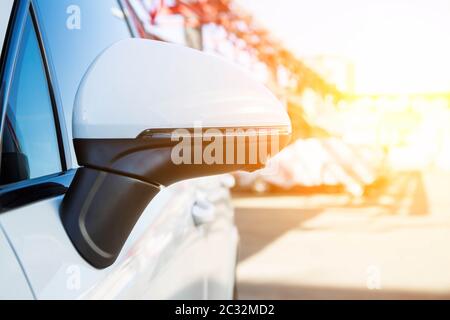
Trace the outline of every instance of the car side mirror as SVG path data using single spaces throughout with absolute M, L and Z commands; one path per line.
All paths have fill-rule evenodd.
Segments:
M 129 39 L 118 42 L 101 54 L 92 64 L 81 82 L 73 110 L 73 142 L 80 167 L 62 203 L 61 216 L 65 229 L 80 254 L 96 268 L 109 267 L 116 259 L 140 215 L 162 187 L 187 179 L 241 170 L 251 171 L 261 168 L 269 157 L 276 153 L 287 144 L 291 129 L 290 121 L 285 110 L 274 96 L 262 85 L 254 81 L 243 71 L 219 58 L 177 45 L 141 39 Z

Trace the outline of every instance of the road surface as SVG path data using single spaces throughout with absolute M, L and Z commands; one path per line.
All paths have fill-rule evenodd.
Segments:
M 441 172 L 403 172 L 395 175 L 382 185 L 372 189 L 366 197 L 357 199 L 344 195 L 318 195 L 308 196 L 294 195 L 262 196 L 236 195 L 234 202 L 236 209 L 236 220 L 241 236 L 240 255 L 237 274 L 238 299 L 396 299 L 427 298 L 450 299 L 450 174 Z

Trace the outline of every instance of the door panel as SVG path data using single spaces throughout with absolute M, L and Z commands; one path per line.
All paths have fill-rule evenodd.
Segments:
M 231 204 L 231 197 L 229 189 L 234 183 L 233 177 L 225 174 L 224 176 L 205 178 L 197 180 L 197 196 L 208 202 L 214 211 L 214 220 L 210 223 L 201 226 L 205 236 L 205 244 L 207 252 L 206 272 L 207 276 L 207 298 L 215 300 L 232 299 L 233 295 L 237 248 L 239 240 L 237 229 L 234 223 L 234 210 Z
M 0 300 L 11 299 L 33 299 L 33 296 L 24 274 L 4 233 L 0 225 Z
M 163 190 L 152 202 L 144 213 L 133 231 L 116 263 L 105 270 L 98 270 L 90 266 L 76 251 L 62 226 L 59 216 L 59 208 L 62 197 L 39 202 L 27 207 L 5 213 L 0 216 L 0 222 L 4 227 L 27 273 L 34 291 L 38 299 L 140 299 L 144 298 L 161 299 L 175 298 L 180 299 L 205 299 L 205 271 L 202 267 L 207 252 L 203 235 L 194 225 L 189 210 L 193 203 L 193 189 L 190 183 L 184 182 Z
M 227 219 L 225 217 L 221 217 L 211 226 L 207 236 L 207 246 L 209 251 L 208 270 L 208 299 L 216 300 L 231 299 L 233 298 L 235 279 L 235 270 L 237 254 L 237 247 L 239 240 L 237 228 Z M 219 204 L 217 211 L 224 210 Z

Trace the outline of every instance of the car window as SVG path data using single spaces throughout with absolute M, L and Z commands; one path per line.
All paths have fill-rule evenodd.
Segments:
M 3 0 L 1 1 L 0 2 L 0 49 L 3 48 L 3 45 L 7 28 L 14 0 Z
M 19 51 L 8 101 L 6 116 L 3 129 L 0 185 L 3 185 L 53 174 L 62 170 L 52 102 L 50 98 L 45 68 L 42 58 L 38 40 L 30 15 L 27 19 L 21 42 L 21 47 Z

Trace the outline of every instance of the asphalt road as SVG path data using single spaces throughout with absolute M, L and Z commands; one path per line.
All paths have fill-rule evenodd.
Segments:
M 372 189 L 366 197 L 357 199 L 344 195 L 315 195 L 311 196 L 293 195 L 263 196 L 236 195 L 234 202 L 237 212 L 236 220 L 241 236 L 240 255 L 237 276 L 238 299 L 402 299 L 421 298 L 450 299 L 450 174 L 442 172 L 423 173 L 419 172 L 403 172 L 395 175 L 383 184 Z

